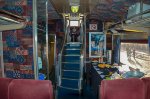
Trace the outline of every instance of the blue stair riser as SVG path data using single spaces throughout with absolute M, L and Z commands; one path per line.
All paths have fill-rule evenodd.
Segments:
M 79 62 L 80 58 L 80 56 L 64 56 L 63 59 L 63 61 L 68 62 Z
M 64 47 L 67 49 L 75 49 L 73 48 L 79 49 L 82 47 L 80 46 L 70 46 L 68 45 Z
M 67 64 L 63 64 L 63 69 L 68 70 L 80 70 L 80 64 L 71 64 L 67 63 L 69 64 L 65 63 Z
M 66 61 L 62 61 L 65 62 L 71 63 L 69 62 L 74 63 L 80 63 L 80 61 L 78 60 L 68 60 Z
M 79 80 L 74 80 L 62 79 L 61 86 L 65 87 L 78 89 L 78 86 Z
M 65 56 L 67 54 L 75 54 L 80 55 L 80 50 L 76 49 L 78 50 L 65 50 L 64 52 Z
M 80 77 L 80 72 L 68 71 L 63 71 L 62 73 L 62 77 L 65 78 L 75 79 L 79 79 Z

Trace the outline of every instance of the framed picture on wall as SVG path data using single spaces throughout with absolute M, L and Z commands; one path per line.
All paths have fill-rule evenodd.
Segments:
M 106 35 L 102 32 L 89 32 L 89 57 L 94 57 L 92 58 L 96 57 L 100 57 L 104 56 L 104 54 L 106 47 Z

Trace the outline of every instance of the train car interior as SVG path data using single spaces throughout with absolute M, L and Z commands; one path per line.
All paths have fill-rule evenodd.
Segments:
M 75 99 L 150 99 L 150 20 L 150 0 L 0 0 L 0 99 Z

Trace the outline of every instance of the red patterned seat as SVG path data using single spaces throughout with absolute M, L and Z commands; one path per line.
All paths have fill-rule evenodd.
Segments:
M 145 83 L 146 93 L 146 99 L 150 99 L 150 77 L 145 77 L 147 78 L 142 78 L 143 82 Z
M 53 90 L 51 82 L 47 80 L 42 81 L 38 80 L 33 80 L 21 79 L 17 79 L 15 80 L 14 80 L 10 83 L 9 88 L 9 99 L 53 99 Z
M 135 78 L 129 78 L 131 79 L 126 79 L 110 80 L 104 80 L 101 82 L 100 93 L 100 97 L 98 98 L 103 99 L 145 99 L 145 94 L 146 92 L 144 83 L 141 79 Z
M 0 78 L 0 99 L 8 99 L 8 87 L 10 83 L 12 80 L 13 79 L 7 78 Z

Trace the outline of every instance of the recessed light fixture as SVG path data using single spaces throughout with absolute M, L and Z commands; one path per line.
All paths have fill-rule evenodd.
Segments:
M 73 13 L 77 13 L 79 10 L 79 6 L 71 6 L 71 10 Z

